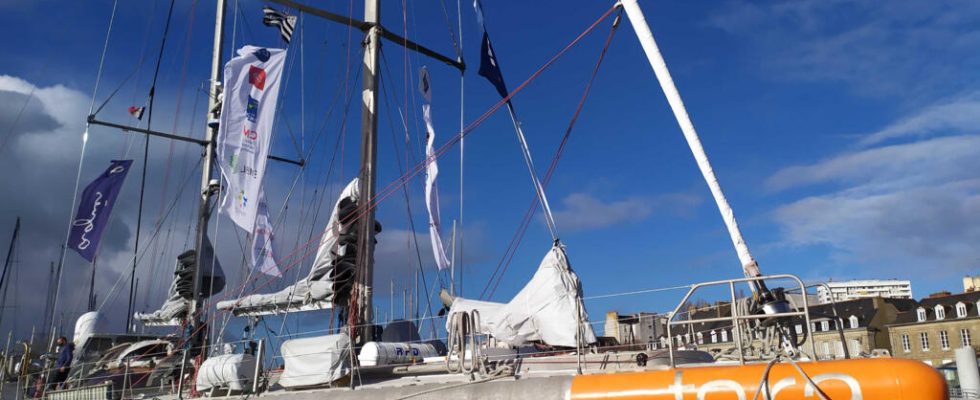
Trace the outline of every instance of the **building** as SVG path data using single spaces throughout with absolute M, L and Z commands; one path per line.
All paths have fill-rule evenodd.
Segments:
M 980 290 L 953 295 L 946 292 L 938 293 L 919 301 L 918 307 L 901 314 L 897 320 L 888 326 L 893 357 L 915 359 L 937 367 L 955 359 L 954 353 L 957 348 L 969 346 L 977 350 L 980 346 L 980 315 L 977 310 L 980 306 Z
M 822 304 L 831 302 L 831 300 L 839 302 L 862 298 L 880 297 L 885 298 L 894 298 L 913 299 L 910 280 L 851 280 L 853 281 L 833 282 L 826 282 L 827 287 L 817 286 L 818 299 Z
M 816 344 L 817 360 L 845 358 L 845 345 L 851 356 L 866 356 L 892 352 L 886 325 L 895 321 L 902 312 L 914 310 L 919 304 L 914 300 L 876 297 L 810 306 L 810 313 L 812 338 L 806 330 L 803 319 L 796 319 L 793 328 L 802 345 L 801 350 L 808 354 L 812 353 L 811 340 Z M 675 346 L 693 347 L 710 352 L 718 357 L 737 358 L 735 335 L 730 320 L 707 322 L 696 322 L 705 319 L 727 317 L 731 315 L 730 303 L 720 302 L 712 305 L 689 309 L 687 314 L 694 323 L 690 325 L 676 325 L 672 328 L 673 342 Z M 779 350 L 779 342 L 764 343 L 756 333 L 742 332 L 741 335 L 753 335 L 751 339 L 747 337 L 742 338 L 747 354 L 758 354 Z M 842 332 L 837 329 L 838 321 L 842 323 Z
M 963 280 L 963 289 L 964 293 L 976 291 L 980 290 L 980 275 L 976 275 L 972 276 L 965 276 Z
M 640 345 L 647 348 L 659 347 L 660 337 L 665 336 L 665 317 L 661 315 L 653 313 L 639 313 L 628 315 L 621 315 L 614 311 L 609 311 L 606 315 L 604 330 L 604 336 L 615 339 L 617 344 L 622 345 Z
M 876 355 L 893 352 L 886 325 L 895 322 L 901 314 L 917 308 L 916 300 L 896 298 L 872 297 L 817 305 L 810 308 L 810 315 L 812 336 L 805 339 L 801 348 L 806 354 L 812 352 L 811 341 L 816 345 L 816 356 L 817 360 L 840 359 L 848 355 L 852 357 Z M 797 335 L 804 335 L 804 322 L 800 318 L 793 328 Z M 839 323 L 843 329 L 838 330 Z

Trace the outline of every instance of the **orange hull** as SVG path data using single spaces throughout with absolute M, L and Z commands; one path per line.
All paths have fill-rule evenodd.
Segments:
M 691 367 L 665 370 L 578 376 L 572 382 L 570 398 L 579 400 L 596 399 L 735 400 L 751 400 L 757 389 L 766 368 L 765 364 L 748 365 Z M 922 400 L 947 399 L 948 394 L 945 382 L 941 375 L 932 368 L 918 361 L 889 359 L 848 360 L 798 363 L 825 394 L 832 400 Z M 804 399 L 819 399 L 813 388 L 789 362 L 774 365 L 769 375 L 769 386 L 774 400 Z

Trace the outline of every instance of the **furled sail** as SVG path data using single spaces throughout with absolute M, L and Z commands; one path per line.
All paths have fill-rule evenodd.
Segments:
M 334 304 L 347 304 L 354 279 L 356 260 L 356 224 L 359 196 L 359 179 L 355 178 L 346 186 L 336 204 L 321 238 L 316 256 L 309 274 L 301 280 L 275 293 L 250 295 L 234 300 L 218 302 L 217 309 L 231 311 L 237 316 L 277 314 L 287 312 L 325 309 L 332 308 Z M 374 228 L 380 232 L 380 225 L 376 223 Z
M 440 229 L 440 218 L 438 188 L 436 182 L 439 171 L 436 157 L 434 153 L 433 145 L 435 133 L 431 115 L 431 86 L 427 69 L 423 67 L 420 74 L 420 88 L 424 101 L 422 105 L 423 117 L 426 128 L 426 160 L 427 158 L 425 181 L 425 199 L 429 217 L 429 234 L 436 265 L 439 270 L 449 268 L 450 264 L 443 246 Z
M 560 244 L 555 244 L 544 258 L 535 274 L 523 289 L 509 303 L 501 303 L 455 298 L 450 306 L 450 314 L 478 310 L 481 322 L 480 331 L 512 346 L 517 346 L 534 341 L 539 341 L 552 346 L 576 347 L 580 336 L 582 345 L 596 342 L 595 336 L 589 324 L 582 299 L 581 285 L 577 276 L 571 268 L 564 247 Z
M 135 313 L 135 318 L 149 326 L 179 326 L 187 316 L 193 301 L 193 274 L 196 263 L 196 250 L 188 250 L 178 256 L 174 272 L 174 279 L 169 289 L 167 299 L 159 309 L 151 313 Z M 226 282 L 224 274 L 220 264 L 214 254 L 214 250 L 210 240 L 206 238 L 202 252 L 203 256 L 201 260 L 202 274 L 200 291 L 203 297 L 208 297 L 223 290 Z

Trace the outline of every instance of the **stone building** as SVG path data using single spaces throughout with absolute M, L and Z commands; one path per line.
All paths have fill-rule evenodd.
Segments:
M 946 292 L 938 293 L 921 300 L 917 308 L 901 313 L 895 322 L 888 325 L 893 357 L 921 360 L 930 365 L 938 366 L 954 360 L 955 349 L 969 345 L 976 351 L 980 346 L 980 315 L 977 310 L 980 306 L 980 290 L 953 295 Z
M 635 345 L 647 348 L 655 348 L 660 347 L 660 338 L 665 336 L 664 324 L 666 319 L 660 314 L 642 312 L 628 315 L 621 315 L 614 311 L 609 311 L 606 315 L 604 330 L 604 337 L 616 339 L 616 344 L 626 346 Z

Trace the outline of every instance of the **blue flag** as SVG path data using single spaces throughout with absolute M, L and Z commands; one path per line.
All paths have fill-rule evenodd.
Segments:
M 483 30 L 483 34 L 481 48 L 481 56 L 480 67 L 478 73 L 490 81 L 502 97 L 506 98 L 509 93 L 507 89 L 490 39 L 485 27 L 482 7 L 479 0 L 474 0 L 474 8 L 476 12 L 478 21 Z
M 108 221 L 109 215 L 133 160 L 112 160 L 109 168 L 84 189 L 75 218 L 73 221 L 68 241 L 68 246 L 77 251 L 84 258 L 90 262 L 94 260 L 99 243 Z

